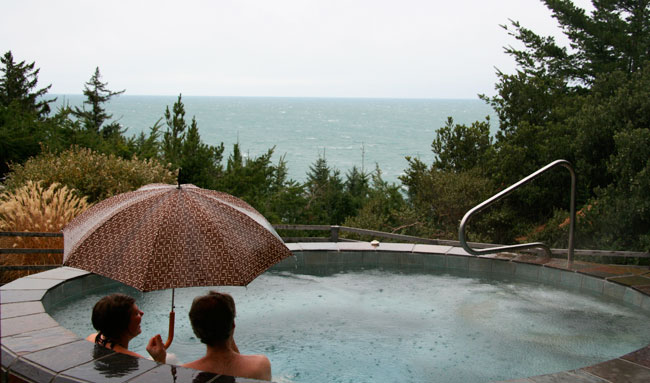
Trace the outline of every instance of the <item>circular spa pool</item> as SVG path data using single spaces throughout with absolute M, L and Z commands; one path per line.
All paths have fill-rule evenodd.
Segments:
M 423 266 L 374 265 L 342 263 L 311 267 L 290 265 L 290 259 L 284 267 L 265 273 L 246 287 L 218 287 L 234 296 L 237 306 L 235 338 L 242 353 L 265 353 L 272 362 L 273 380 L 279 382 L 483 382 L 519 378 L 579 368 L 617 357 L 647 345 L 650 341 L 649 312 L 602 295 L 541 283 L 513 274 L 482 272 Z M 133 295 L 145 313 L 142 324 L 143 334 L 132 341 L 131 348 L 146 356 L 145 342 L 156 333 L 166 334 L 171 291 L 162 291 L 143 294 L 124 286 L 116 286 L 83 296 L 70 299 L 48 310 L 50 315 L 63 326 L 83 337 L 94 331 L 90 324 L 90 312 L 94 303 L 103 295 L 117 291 Z M 176 333 L 174 342 L 169 351 L 175 354 L 179 364 L 199 358 L 205 350 L 192 332 L 187 315 L 193 297 L 207 292 L 208 288 L 176 289 Z

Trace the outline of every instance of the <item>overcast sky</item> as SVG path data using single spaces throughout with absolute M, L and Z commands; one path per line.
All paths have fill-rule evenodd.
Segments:
M 12 50 L 16 60 L 35 61 L 41 72 L 39 85 L 53 84 L 50 93 L 79 94 L 97 66 L 112 90 L 126 89 L 126 95 L 171 95 L 244 96 L 436 98 L 475 98 L 478 93 L 494 94 L 495 67 L 510 73 L 515 68 L 511 59 L 503 53 L 503 47 L 516 41 L 498 26 L 514 19 L 543 35 L 560 35 L 556 22 L 539 0 L 244 0 L 186 0 L 182 1 L 148 0 L 73 1 L 69 0 L 22 0 L 3 2 L 0 18 L 0 51 Z M 591 0 L 574 0 L 577 5 L 590 9 Z

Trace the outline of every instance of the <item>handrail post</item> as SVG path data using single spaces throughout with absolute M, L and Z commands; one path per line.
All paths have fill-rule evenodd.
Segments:
M 462 246 L 468 253 L 478 256 L 484 254 L 494 253 L 505 250 L 520 250 L 530 248 L 542 248 L 549 257 L 552 255 L 549 247 L 545 244 L 541 242 L 502 246 L 484 249 L 473 249 L 467 243 L 465 232 L 466 226 L 473 215 L 483 210 L 497 201 L 505 197 L 518 188 L 528 183 L 555 167 L 562 166 L 569 170 L 571 177 L 570 219 L 568 251 L 567 260 L 568 266 L 573 265 L 574 249 L 574 235 L 576 214 L 575 209 L 576 179 L 576 175 L 573 166 L 567 160 L 556 160 L 533 173 L 514 184 L 491 197 L 469 210 L 462 219 L 459 228 L 459 240 Z

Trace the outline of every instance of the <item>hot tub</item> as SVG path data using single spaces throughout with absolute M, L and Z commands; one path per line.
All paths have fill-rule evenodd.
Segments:
M 545 308 L 530 317 L 500 327 L 488 322 L 495 309 L 488 299 L 472 300 L 477 291 L 488 289 L 494 294 L 504 294 L 515 279 L 539 288 L 526 299 L 542 301 L 547 286 L 547 298 L 555 296 L 560 304 L 565 297 L 557 297 L 575 291 L 590 297 L 601 296 L 603 301 L 617 300 L 626 310 L 649 318 L 650 300 L 641 286 L 650 285 L 650 278 L 643 275 L 643 269 L 615 269 L 632 276 L 617 276 L 611 268 L 608 280 L 597 277 L 607 275 L 607 266 L 576 263 L 573 270 L 562 269 L 565 261 L 509 256 L 470 258 L 462 249 L 446 246 L 402 244 L 382 244 L 377 250 L 365 243 L 291 244 L 295 256 L 275 266 L 271 278 L 292 278 L 285 273 L 303 269 L 309 278 L 319 279 L 324 275 L 333 275 L 349 284 L 358 279 L 360 270 L 380 275 L 404 273 L 402 281 L 390 280 L 379 296 L 390 294 L 394 285 L 421 278 L 424 269 L 446 279 L 437 288 L 457 282 L 459 286 L 473 285 L 477 290 L 464 294 L 465 302 L 452 311 L 466 311 L 463 318 L 441 323 L 444 303 L 437 302 L 431 307 L 407 305 L 408 297 L 403 298 L 404 307 L 400 310 L 400 298 L 388 305 L 397 311 L 387 313 L 387 318 L 398 317 L 398 312 L 407 311 L 407 317 L 399 317 L 405 328 L 416 325 L 421 317 L 432 316 L 443 328 L 419 328 L 420 336 L 399 333 L 392 338 L 412 348 L 400 351 L 405 363 L 391 363 L 396 357 L 376 354 L 382 349 L 381 341 L 373 338 L 360 353 L 371 351 L 371 361 L 389 369 L 382 374 L 389 382 L 399 378 L 409 381 L 432 381 L 431 376 L 411 375 L 416 365 L 429 365 L 441 382 L 450 380 L 444 373 L 454 365 L 462 372 L 474 372 L 481 363 L 471 361 L 478 356 L 484 361 L 494 357 L 496 369 L 525 361 L 526 355 L 504 357 L 503 349 L 497 341 L 484 339 L 483 334 L 491 328 L 503 338 L 510 333 L 506 327 L 518 323 L 524 326 L 539 326 L 537 344 L 549 336 L 539 321 L 553 322 L 539 315 Z M 93 354 L 94 346 L 57 323 L 46 312 L 63 301 L 70 301 L 81 292 L 91 294 L 99 289 L 118 288 L 115 282 L 73 269 L 61 268 L 12 282 L 2 288 L 3 308 L 2 368 L 29 381 L 66 381 L 72 379 L 86 381 L 124 381 L 135 378 L 135 381 L 173 380 L 175 373 L 177 381 L 208 381 L 217 377 L 192 370 L 163 365 L 102 350 Z M 597 376 L 613 381 L 624 374 L 633 381 L 646 381 L 650 372 L 648 360 L 649 348 L 645 348 L 592 366 L 545 375 L 555 381 L 598 381 Z M 246 300 L 238 298 L 238 304 L 238 340 L 243 351 L 267 353 L 274 365 L 274 379 L 281 381 L 314 381 L 308 374 L 300 375 L 301 366 L 307 363 L 296 356 L 292 370 L 291 362 L 279 361 L 267 344 L 254 345 L 250 351 L 241 345 L 257 341 L 241 330 L 253 326 L 245 316 Z M 292 325 L 287 324 L 287 333 L 270 332 L 284 339 L 273 338 L 279 349 L 284 345 L 297 355 L 323 351 L 322 360 L 337 362 L 321 367 L 327 370 L 325 381 L 346 381 L 349 376 L 343 363 L 352 357 L 348 353 L 343 359 L 329 358 L 330 350 L 313 350 L 313 342 L 290 340 Z M 327 322 L 359 320 L 359 316 L 346 317 L 335 312 L 326 317 L 327 310 L 319 314 L 323 318 L 293 318 L 312 324 L 317 337 L 330 335 L 340 343 L 342 339 L 335 329 L 318 327 Z M 468 345 L 494 342 L 491 354 L 489 349 L 467 350 Z M 648 343 L 648 332 L 642 328 L 637 332 L 641 346 Z M 569 329 L 583 337 L 602 335 L 589 333 L 589 328 Z M 502 288 L 489 287 L 485 275 L 492 275 Z M 451 333 L 448 328 L 462 321 L 463 333 Z M 462 377 L 464 381 L 487 381 L 479 376 L 470 374 Z M 548 330 L 570 340 L 571 332 Z M 450 345 L 451 338 L 463 338 L 461 345 Z M 412 293 L 422 294 L 423 286 L 412 286 Z M 381 278 L 376 286 L 366 286 L 368 290 L 381 290 Z M 356 348 L 364 340 L 362 336 L 350 343 Z M 382 381 L 381 377 L 371 377 L 371 369 L 367 381 Z M 374 332 L 382 332 L 376 324 L 368 323 Z M 327 291 L 311 300 L 327 299 Z M 448 361 L 449 356 L 460 353 L 458 360 Z M 542 378 L 531 377 L 519 381 L 532 382 Z M 187 316 L 178 307 L 177 318 Z M 452 300 L 450 287 L 443 295 Z M 422 301 L 422 295 L 414 295 L 411 300 Z M 178 332 L 175 342 L 184 343 Z M 389 331 L 384 331 L 384 338 L 391 338 Z M 434 316 L 426 310 L 439 310 Z M 146 335 L 151 331 L 143 323 Z M 429 353 L 438 354 L 438 360 Z M 541 373 L 554 371 L 534 370 Z

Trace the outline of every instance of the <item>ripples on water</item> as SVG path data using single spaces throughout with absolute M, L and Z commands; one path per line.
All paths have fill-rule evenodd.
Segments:
M 222 287 L 217 289 L 232 293 L 237 303 L 237 324 L 235 337 L 242 353 L 265 353 L 272 362 L 274 380 L 280 382 L 429 382 L 433 381 L 460 382 L 503 380 L 576 368 L 625 354 L 650 342 L 650 331 L 647 314 L 613 301 L 539 284 L 509 280 L 486 279 L 480 276 L 411 273 L 369 270 L 336 273 L 324 276 L 273 272 L 262 275 L 247 287 Z M 159 332 L 166 336 L 171 291 L 162 291 L 142 294 L 124 287 L 124 292 L 134 295 L 143 311 L 143 334 L 132 341 L 131 348 L 144 355 L 147 338 Z M 184 363 L 203 356 L 204 346 L 194 337 L 187 316 L 192 299 L 209 288 L 176 289 L 176 335 L 171 350 Z M 57 321 L 84 337 L 91 332 L 90 313 L 93 303 L 107 292 L 102 292 L 57 308 L 52 314 Z

